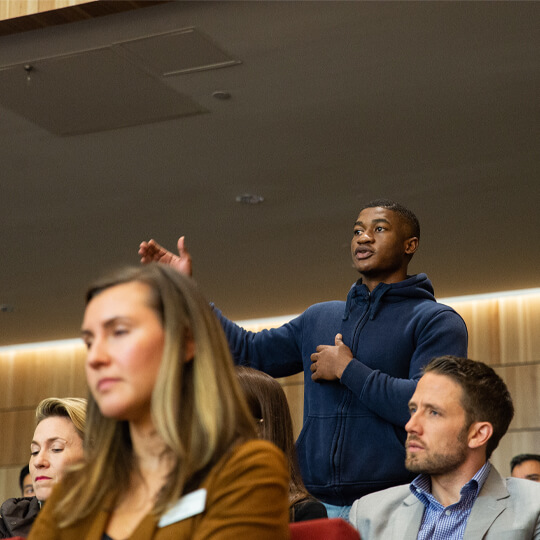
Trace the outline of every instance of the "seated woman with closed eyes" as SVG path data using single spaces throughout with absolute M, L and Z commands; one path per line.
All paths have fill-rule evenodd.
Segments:
M 3 503 L 0 512 L 2 516 L 0 520 L 0 538 L 9 538 L 15 536 L 26 537 L 37 516 L 42 504 L 47 501 L 54 487 L 62 478 L 67 468 L 83 459 L 83 441 L 86 411 L 86 400 L 79 398 L 58 398 L 52 397 L 40 402 L 36 410 L 36 426 L 30 448 L 31 454 L 29 468 L 35 495 L 31 497 L 9 499 Z
M 166 267 L 153 265 L 122 270 L 98 282 L 89 289 L 81 333 L 87 346 L 86 374 L 90 392 L 85 440 L 85 465 L 67 475 L 47 503 L 31 531 L 30 540 L 173 540 L 235 540 L 240 539 L 277 540 L 288 538 L 288 473 L 283 453 L 268 442 L 257 439 L 255 426 L 237 381 L 225 336 L 214 314 L 191 280 Z

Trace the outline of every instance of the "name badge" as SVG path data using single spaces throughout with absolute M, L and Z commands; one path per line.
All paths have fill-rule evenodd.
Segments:
M 161 517 L 158 523 L 158 527 L 162 528 L 201 513 L 205 510 L 207 491 L 206 489 L 199 489 L 183 496 L 177 503 L 164 514 Z

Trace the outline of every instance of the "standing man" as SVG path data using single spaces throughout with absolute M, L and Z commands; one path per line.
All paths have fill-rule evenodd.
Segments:
M 279 328 L 252 333 L 237 326 L 215 309 L 223 327 L 236 363 L 257 368 L 275 377 L 282 377 L 304 372 L 304 425 L 297 442 L 297 449 L 303 478 L 308 490 L 325 503 L 330 517 L 347 517 L 352 502 L 362 495 L 410 481 L 411 477 L 403 464 L 407 404 L 414 391 L 422 369 L 432 358 L 446 354 L 467 355 L 467 333 L 465 323 L 453 309 L 435 302 L 431 283 L 425 274 L 407 276 L 407 266 L 419 246 L 420 228 L 416 216 L 398 203 L 386 200 L 376 200 L 363 207 L 354 225 L 350 251 L 354 265 L 361 277 L 351 288 L 346 301 L 332 301 L 313 305 L 298 317 Z M 185 273 L 191 273 L 191 260 L 181 237 L 178 243 L 179 255 L 175 256 L 151 240 L 141 244 L 139 252 L 143 263 L 158 261 L 172 266 Z
M 399 486 L 366 496 L 352 505 L 351 522 L 360 532 L 362 540 L 385 540 L 389 539 L 412 540 L 442 539 L 447 540 L 540 540 L 540 486 L 532 482 L 511 478 L 504 480 L 488 460 L 509 426 L 514 413 L 511 396 L 504 382 L 488 365 L 467 359 L 447 356 L 433 360 L 426 368 L 409 403 L 410 418 L 405 427 L 407 434 L 405 466 L 412 472 L 419 474 L 410 485 Z

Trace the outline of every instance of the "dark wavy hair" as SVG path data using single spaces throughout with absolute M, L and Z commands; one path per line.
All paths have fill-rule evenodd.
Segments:
M 290 520 L 294 521 L 293 508 L 294 504 L 300 501 L 313 498 L 308 492 L 302 480 L 295 447 L 291 415 L 286 396 L 279 382 L 270 376 L 258 370 L 244 366 L 236 366 L 239 381 L 252 414 L 259 428 L 259 437 L 270 441 L 283 451 L 287 459 L 290 473 L 289 498 Z

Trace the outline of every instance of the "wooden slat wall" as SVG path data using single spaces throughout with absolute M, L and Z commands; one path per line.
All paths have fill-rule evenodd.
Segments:
M 86 3 L 94 0 L 4 0 L 0 2 L 0 20 L 2 20 L 35 14 L 39 13 Z
M 509 461 L 514 454 L 525 452 L 540 453 L 540 331 L 540 294 L 535 295 L 507 297 L 498 299 L 461 302 L 452 302 L 452 306 L 464 317 L 469 330 L 469 357 L 486 362 L 494 368 L 508 384 L 515 402 L 516 414 L 509 431 L 491 459 L 503 475 L 509 475 Z M 0 441 L 0 501 L 18 494 L 18 471 L 28 458 L 29 444 L 34 430 L 34 409 L 41 399 L 51 396 L 86 396 L 86 387 L 84 376 L 84 347 L 82 346 L 0 352 L 0 370 L 4 382 L 0 396 L 0 423 L 2 430 Z M 301 429 L 303 410 L 303 374 L 280 379 L 290 404 L 296 436 Z M 260 328 L 250 327 L 255 331 Z
M 0 502 L 12 496 L 19 496 L 18 477 L 20 469 L 29 460 L 30 444 L 34 430 L 35 408 L 40 401 L 47 397 L 86 397 L 86 386 L 84 368 L 85 349 L 82 344 L 78 346 L 45 347 L 39 349 L 21 350 L 17 349 L 0 353 L 0 371 L 3 383 L 0 395 L 0 425 L 2 429 L 2 436 L 0 440 Z
M 452 303 L 452 307 L 462 315 L 466 322 L 469 332 L 469 357 L 489 364 L 506 382 L 514 400 L 515 416 L 509 430 L 492 456 L 492 462 L 503 475 L 510 475 L 509 462 L 514 455 L 521 453 L 540 453 L 540 294 L 520 295 L 487 300 L 458 302 Z
M 0 0 L 0 36 L 18 33 L 100 17 L 135 9 L 150 7 L 171 0 Z

